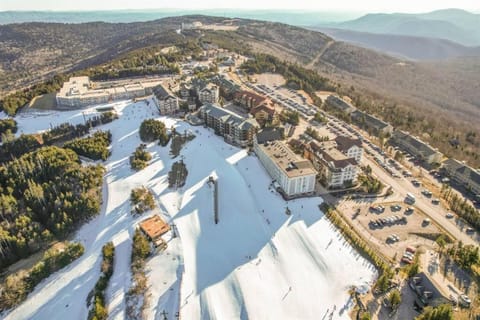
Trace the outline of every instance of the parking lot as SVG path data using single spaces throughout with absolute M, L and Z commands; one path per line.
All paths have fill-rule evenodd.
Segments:
M 432 248 L 435 242 L 427 238 L 440 233 L 441 231 L 424 213 L 414 206 L 408 206 L 401 202 L 376 202 L 356 199 L 342 201 L 338 208 L 343 212 L 345 216 L 359 232 L 364 234 L 364 238 L 368 240 L 371 244 L 376 244 L 383 255 L 392 259 L 399 263 L 402 258 L 407 247 L 416 247 Z

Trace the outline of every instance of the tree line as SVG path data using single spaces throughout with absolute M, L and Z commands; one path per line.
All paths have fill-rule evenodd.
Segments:
M 147 305 L 147 290 L 148 292 L 147 278 L 145 272 L 145 267 L 147 259 L 151 253 L 151 247 L 149 241 L 139 228 L 137 228 L 134 234 L 132 246 L 131 261 L 132 285 L 126 297 L 127 313 L 131 319 L 143 318 L 141 314 Z
M 241 67 L 244 70 L 249 73 L 262 73 L 269 72 L 281 74 L 285 79 L 288 85 L 298 90 L 304 90 L 312 99 L 315 105 L 319 106 L 323 103 L 320 98 L 314 93 L 320 90 L 331 91 L 335 91 L 335 86 L 326 78 L 321 76 L 315 71 L 303 67 L 298 64 L 291 63 L 283 61 L 271 55 L 265 54 L 254 54 L 252 58 L 246 61 Z
M 43 146 L 56 145 L 60 145 L 63 143 L 72 139 L 81 137 L 89 133 L 90 129 L 97 126 L 110 122 L 119 117 L 113 112 L 105 112 L 98 116 L 89 119 L 83 124 L 74 125 L 69 123 L 63 123 L 39 135 L 37 134 L 22 134 L 19 138 L 9 137 L 0 147 L 0 163 L 12 160 L 21 156 L 26 153 L 35 151 L 36 150 Z
M 455 192 L 452 191 L 451 188 L 445 185 L 442 185 L 441 196 L 446 200 L 449 205 L 451 210 L 458 214 L 461 218 L 465 219 L 468 223 L 478 231 L 480 231 L 480 212 L 468 202 L 466 198 L 460 196 Z
M 110 154 L 110 152 L 108 148 L 112 141 L 112 136 L 110 131 L 97 131 L 92 136 L 84 138 L 78 138 L 68 142 L 64 144 L 64 148 L 70 149 L 74 151 L 81 156 L 87 157 L 93 160 L 106 160 Z
M 92 290 L 89 294 L 87 298 L 87 306 L 91 307 L 89 311 L 87 319 L 90 320 L 106 320 L 108 317 L 108 309 L 106 305 L 105 293 L 110 279 L 113 274 L 115 252 L 115 248 L 112 242 L 107 242 L 102 248 L 102 254 L 101 273 L 100 277 Z
M 63 239 L 81 223 L 97 214 L 100 210 L 101 192 L 104 170 L 103 166 L 82 166 L 77 155 L 74 151 L 53 146 L 48 146 L 24 155 L 0 166 L 0 269 L 39 250 L 54 239 Z
M 26 299 L 29 293 L 32 292 L 36 285 L 53 273 L 61 269 L 79 257 L 84 253 L 84 247 L 79 243 L 68 243 L 61 249 L 52 248 L 46 251 L 41 260 L 35 264 L 32 268 L 26 271 L 21 271 L 8 276 L 0 287 L 0 312 L 10 309 L 19 304 Z
M 14 134 L 18 131 L 17 122 L 12 118 L 9 118 L 5 119 L 1 119 L 0 122 L 0 142 L 4 140 L 4 136 L 8 136 L 9 135 Z

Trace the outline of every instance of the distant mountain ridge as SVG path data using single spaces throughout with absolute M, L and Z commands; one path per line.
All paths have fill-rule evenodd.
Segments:
M 447 9 L 421 14 L 406 14 L 402 13 L 384 14 L 368 14 L 357 19 L 336 24 L 329 24 L 330 27 L 368 33 L 403 35 L 421 37 L 444 39 L 459 43 L 466 46 L 480 46 L 480 15 L 457 9 Z
M 476 56 L 480 56 L 480 47 L 469 47 L 449 40 L 433 38 L 399 35 L 385 34 L 379 34 L 332 28 L 318 28 L 311 28 L 317 30 L 330 36 L 338 41 L 344 41 L 370 49 L 382 52 L 403 59 L 419 61 L 426 60 L 441 60 L 461 57 Z

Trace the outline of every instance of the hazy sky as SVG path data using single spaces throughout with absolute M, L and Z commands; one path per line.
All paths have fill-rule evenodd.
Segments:
M 384 0 L 274 0 L 196 0 L 117 0 L 77 0 L 73 1 L 67 0 L 0 0 L 0 11 L 13 10 L 100 10 L 127 9 L 168 8 L 191 9 L 235 8 L 242 9 L 288 9 L 330 11 L 384 12 L 423 12 L 447 8 L 459 8 L 471 11 L 480 12 L 480 0 L 396 0 L 392 1 Z

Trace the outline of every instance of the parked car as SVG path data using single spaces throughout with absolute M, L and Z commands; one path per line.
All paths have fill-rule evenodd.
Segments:
M 432 204 L 437 205 L 441 202 L 440 201 L 439 199 L 434 199 L 430 202 L 432 202 Z
M 416 251 L 416 249 L 412 247 L 408 246 L 405 250 L 408 252 L 410 252 L 414 254 Z
M 396 205 L 392 205 L 391 208 L 392 211 L 399 211 L 403 208 L 399 205 L 397 203 Z
M 402 257 L 401 262 L 408 264 L 412 264 L 413 262 L 413 260 L 406 257 Z
M 465 294 L 461 294 L 459 297 L 459 302 L 463 305 L 467 307 L 469 307 L 471 303 L 471 302 L 470 298 L 466 295 Z
M 446 218 L 451 219 L 455 216 L 453 214 L 449 212 L 449 213 L 446 214 Z
M 411 182 L 414 186 L 418 187 L 422 184 L 417 180 L 412 180 Z

